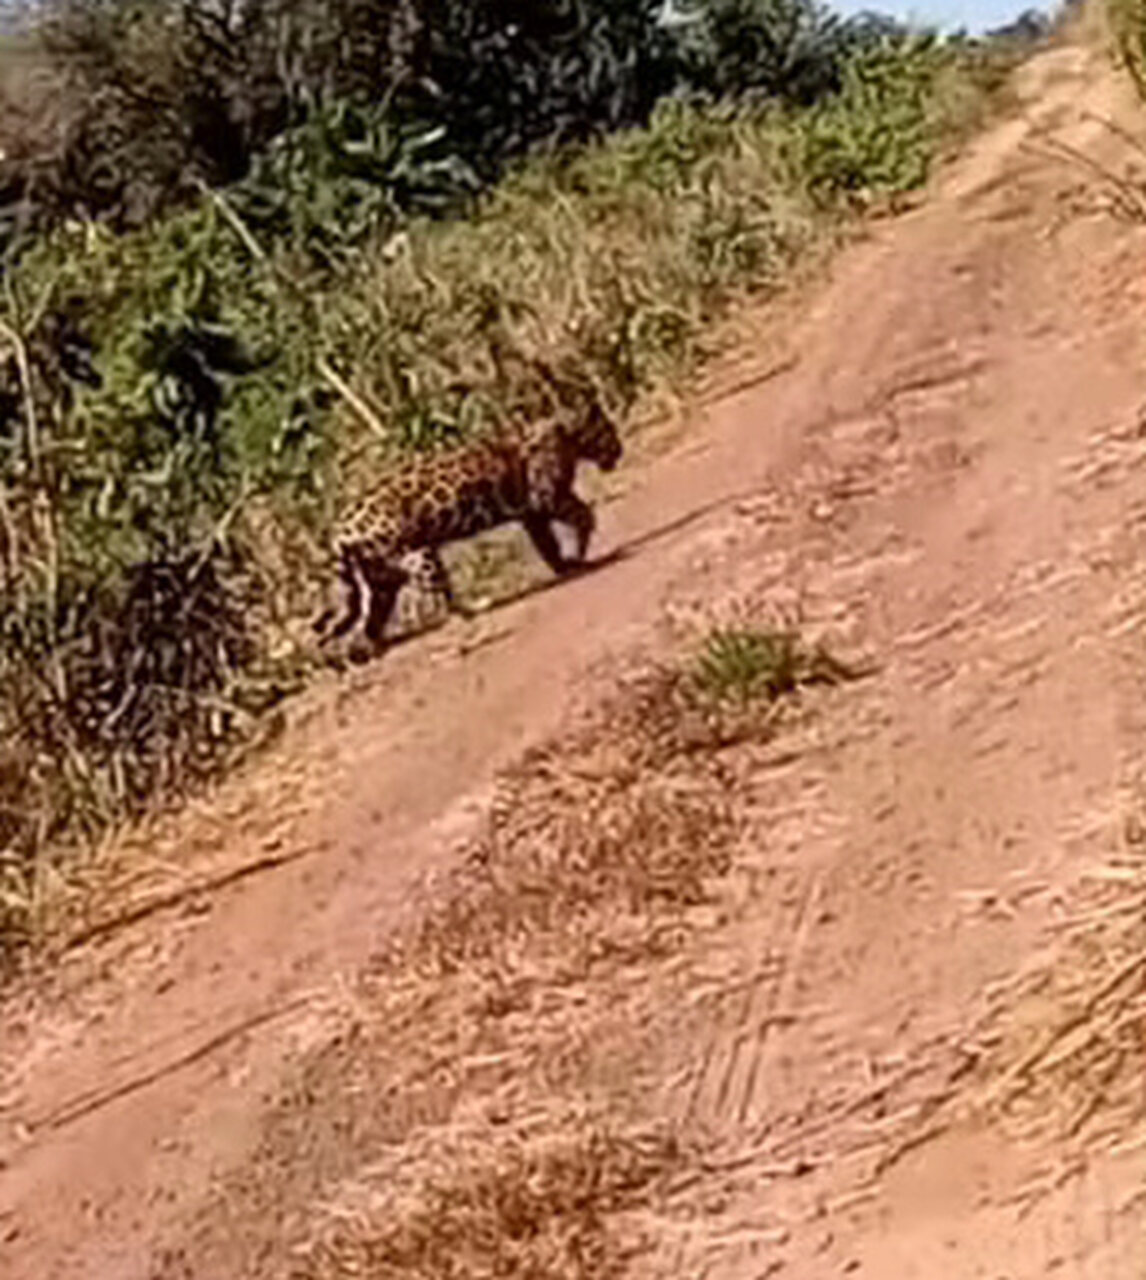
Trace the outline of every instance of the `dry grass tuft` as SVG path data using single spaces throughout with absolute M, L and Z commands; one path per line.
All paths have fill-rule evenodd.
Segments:
M 1060 941 L 1051 964 L 1026 977 L 1020 1012 L 1003 1043 L 999 1063 L 986 1092 L 986 1103 L 995 1114 L 1030 1134 L 1033 1129 L 1050 1130 L 1057 1141 L 1085 1140 L 1087 1146 L 1123 1140 L 1146 1122 L 1146 1107 L 1141 1088 L 1141 1068 L 1146 1045 L 1146 869 L 1139 850 L 1097 870 L 1075 891 L 1073 909 L 1058 922 Z
M 366 1276 L 376 1280 L 505 1277 L 600 1280 L 623 1274 L 638 1240 L 625 1238 L 620 1216 L 647 1203 L 680 1156 L 675 1142 L 664 1134 L 622 1135 L 580 1121 L 537 1136 L 514 1135 L 463 1147 L 438 1143 L 415 1155 L 407 1149 L 371 1171 L 354 1203 L 343 1202 L 308 1246 L 291 1280 L 330 1280 Z
M 659 760 L 659 771 L 648 767 L 663 750 L 657 721 L 639 722 L 632 704 L 618 710 L 612 733 L 604 732 L 608 721 L 593 723 L 571 741 L 549 744 L 532 752 L 503 778 L 485 829 L 468 850 L 465 864 L 441 904 L 425 919 L 403 959 L 438 975 L 476 964 L 502 970 L 515 969 L 523 948 L 552 938 L 579 969 L 608 954 L 619 930 L 632 942 L 635 923 L 645 946 L 652 946 L 666 918 L 706 899 L 708 881 L 729 869 L 736 831 L 731 799 L 711 761 L 682 757 Z

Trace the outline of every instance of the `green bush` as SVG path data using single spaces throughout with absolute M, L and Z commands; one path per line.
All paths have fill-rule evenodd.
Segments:
M 400 123 L 384 101 L 363 106 L 341 99 L 314 108 L 302 124 L 279 135 L 253 160 L 250 173 L 230 193 L 237 212 L 266 243 L 305 252 L 316 264 L 332 270 L 345 263 L 348 254 L 372 235 L 393 231 L 406 216 L 450 211 L 479 190 L 477 175 L 449 148 L 443 127 Z
M 859 55 L 847 66 L 840 92 L 811 111 L 805 132 L 805 166 L 813 188 L 830 193 L 864 190 L 880 193 L 900 192 L 920 185 L 926 178 L 933 152 L 935 124 L 931 117 L 930 101 L 942 55 L 930 38 L 902 46 L 876 47 Z
M 384 246 L 364 255 L 345 299 L 346 364 L 356 370 L 357 385 L 405 443 L 469 431 L 481 420 L 483 401 L 500 395 L 490 345 L 495 332 L 512 348 L 582 365 L 617 412 L 622 413 L 643 390 L 674 371 L 680 375 L 696 357 L 703 327 L 735 295 L 773 283 L 811 232 L 810 211 L 788 178 L 791 132 L 778 113 L 707 110 L 671 102 L 660 108 L 649 130 L 634 131 L 564 162 L 537 162 L 506 183 L 467 222 L 413 227 L 400 253 Z
M 240 181 L 273 140 L 348 104 L 369 111 L 381 103 L 387 115 L 412 129 L 442 130 L 450 154 L 488 182 L 498 177 L 506 162 L 540 143 L 564 144 L 644 121 L 658 98 L 672 90 L 678 78 L 672 40 L 658 25 L 655 0 L 425 0 L 261 0 L 256 4 L 223 7 L 211 0 L 49 0 L 37 32 L 56 79 L 57 124 L 41 152 L 22 161 L 14 194 L 30 206 L 23 223 L 43 227 L 75 214 L 108 218 L 119 227 L 136 225 L 193 197 L 197 180 L 216 186 Z
M 839 90 L 849 57 L 869 39 L 870 20 L 846 22 L 827 7 L 807 0 L 711 0 L 695 10 L 695 21 L 681 27 L 680 52 L 686 83 L 715 97 L 741 99 L 752 93 L 794 105 L 810 105 Z
M 6 323 L 25 338 L 9 353 L 0 384 L 0 478 L 5 494 L 0 646 L 0 847 L 20 853 L 25 870 L 43 842 L 86 833 L 167 797 L 218 768 L 294 674 L 274 658 L 273 630 L 297 574 L 268 572 L 317 521 L 323 504 L 323 399 L 308 350 L 310 322 L 249 264 L 235 236 L 209 204 L 125 237 L 94 226 L 59 233 L 30 252 L 10 279 Z M 78 383 L 64 367 L 60 317 L 67 317 L 77 357 L 90 346 L 95 377 Z

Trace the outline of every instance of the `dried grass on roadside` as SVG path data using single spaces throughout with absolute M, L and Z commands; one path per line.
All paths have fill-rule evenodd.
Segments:
M 1124 1141 L 1146 1126 L 1146 1103 L 1142 1091 L 1142 1063 L 1146 1048 L 1146 866 L 1139 848 L 1091 871 L 1070 896 L 1068 912 L 1060 918 L 1054 958 L 1024 976 L 1013 996 L 1014 1009 L 980 1101 L 1000 1120 L 1030 1136 L 1035 1131 L 1050 1132 L 1058 1143 L 1082 1140 L 1087 1147 Z
M 978 1023 L 962 1034 L 957 1061 L 944 1085 L 917 1107 L 894 1146 L 880 1159 L 882 1167 L 964 1122 L 987 1123 L 1018 1143 L 1041 1145 L 1055 1154 L 1044 1175 L 1033 1180 L 1020 1195 L 1024 1213 L 1102 1154 L 1141 1149 L 1146 1133 L 1146 1102 L 1142 1088 L 1142 1063 L 1146 1048 L 1146 864 L 1140 831 L 1126 852 L 1105 864 L 1086 868 L 1072 888 L 1056 890 L 1060 905 L 1051 946 L 1033 964 L 987 991 L 987 1007 Z
M 500 971 L 515 968 L 524 947 L 550 936 L 566 970 L 580 971 L 621 946 L 626 955 L 657 948 L 680 913 L 707 900 L 713 880 L 728 871 L 738 835 L 737 782 L 721 751 L 737 742 L 771 735 L 785 699 L 809 683 L 835 683 L 853 674 L 821 650 L 806 650 L 797 636 L 760 630 L 728 635 L 713 631 L 693 663 L 653 669 L 628 682 L 577 730 L 530 752 L 502 778 L 485 829 L 468 850 L 463 869 L 394 960 L 437 975 L 478 963 Z
M 485 829 L 467 851 L 464 867 L 403 950 L 402 962 L 437 975 L 475 964 L 500 971 L 518 967 L 524 948 L 550 951 L 563 968 L 583 970 L 625 935 L 625 949 L 655 947 L 660 925 L 707 898 L 709 882 L 728 870 L 736 837 L 733 792 L 716 759 L 688 749 L 694 731 L 671 677 L 652 676 L 627 689 L 576 734 L 533 750 L 501 780 Z
M 413 1154 L 406 1148 L 370 1172 L 354 1200 L 340 1203 L 292 1273 L 292 1280 L 332 1280 L 367 1276 L 375 1280 L 479 1280 L 484 1277 L 563 1278 L 570 1280 L 600 1280 L 624 1274 L 628 1258 L 640 1242 L 621 1225 L 620 1216 L 647 1203 L 679 1157 L 675 1142 L 661 1134 L 623 1135 L 576 1120 L 531 1137 L 520 1134 L 465 1144 L 430 1143 L 427 1150 Z

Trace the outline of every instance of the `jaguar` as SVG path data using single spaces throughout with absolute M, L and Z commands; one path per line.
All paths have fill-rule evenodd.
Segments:
M 342 617 L 332 626 L 338 606 L 327 609 L 314 625 L 324 644 L 345 635 L 365 616 L 364 632 L 370 645 L 378 649 L 402 588 L 412 583 L 440 597 L 450 612 L 468 617 L 470 610 L 459 604 L 440 554 L 444 546 L 516 521 L 523 528 L 536 551 L 554 573 L 564 577 L 583 565 L 596 522 L 593 510 L 574 490 L 578 464 L 587 460 L 609 473 L 622 458 L 623 446 L 615 424 L 593 389 L 549 377 L 557 409 L 540 418 L 511 417 L 471 443 L 416 456 L 387 473 L 340 524 L 334 543 L 335 561 L 347 604 Z M 575 536 L 575 555 L 567 557 L 554 531 L 554 524 L 565 525 Z

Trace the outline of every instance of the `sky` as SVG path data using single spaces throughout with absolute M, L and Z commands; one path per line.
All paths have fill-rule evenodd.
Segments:
M 944 30 L 964 28 L 972 35 L 1003 26 L 1029 8 L 1050 8 L 1036 0 L 834 0 L 834 7 L 847 14 L 867 9 L 884 12 L 898 18 L 915 20 L 922 25 L 938 27 Z
M 867 10 L 887 13 L 897 18 L 910 20 L 946 31 L 962 28 L 975 35 L 1004 25 L 1028 8 L 1047 9 L 1053 7 L 1053 0 L 829 0 L 833 7 L 846 14 Z M 21 0 L 0 0 L 0 27 L 19 5 Z M 669 7 L 685 7 L 669 0 L 665 0 Z

